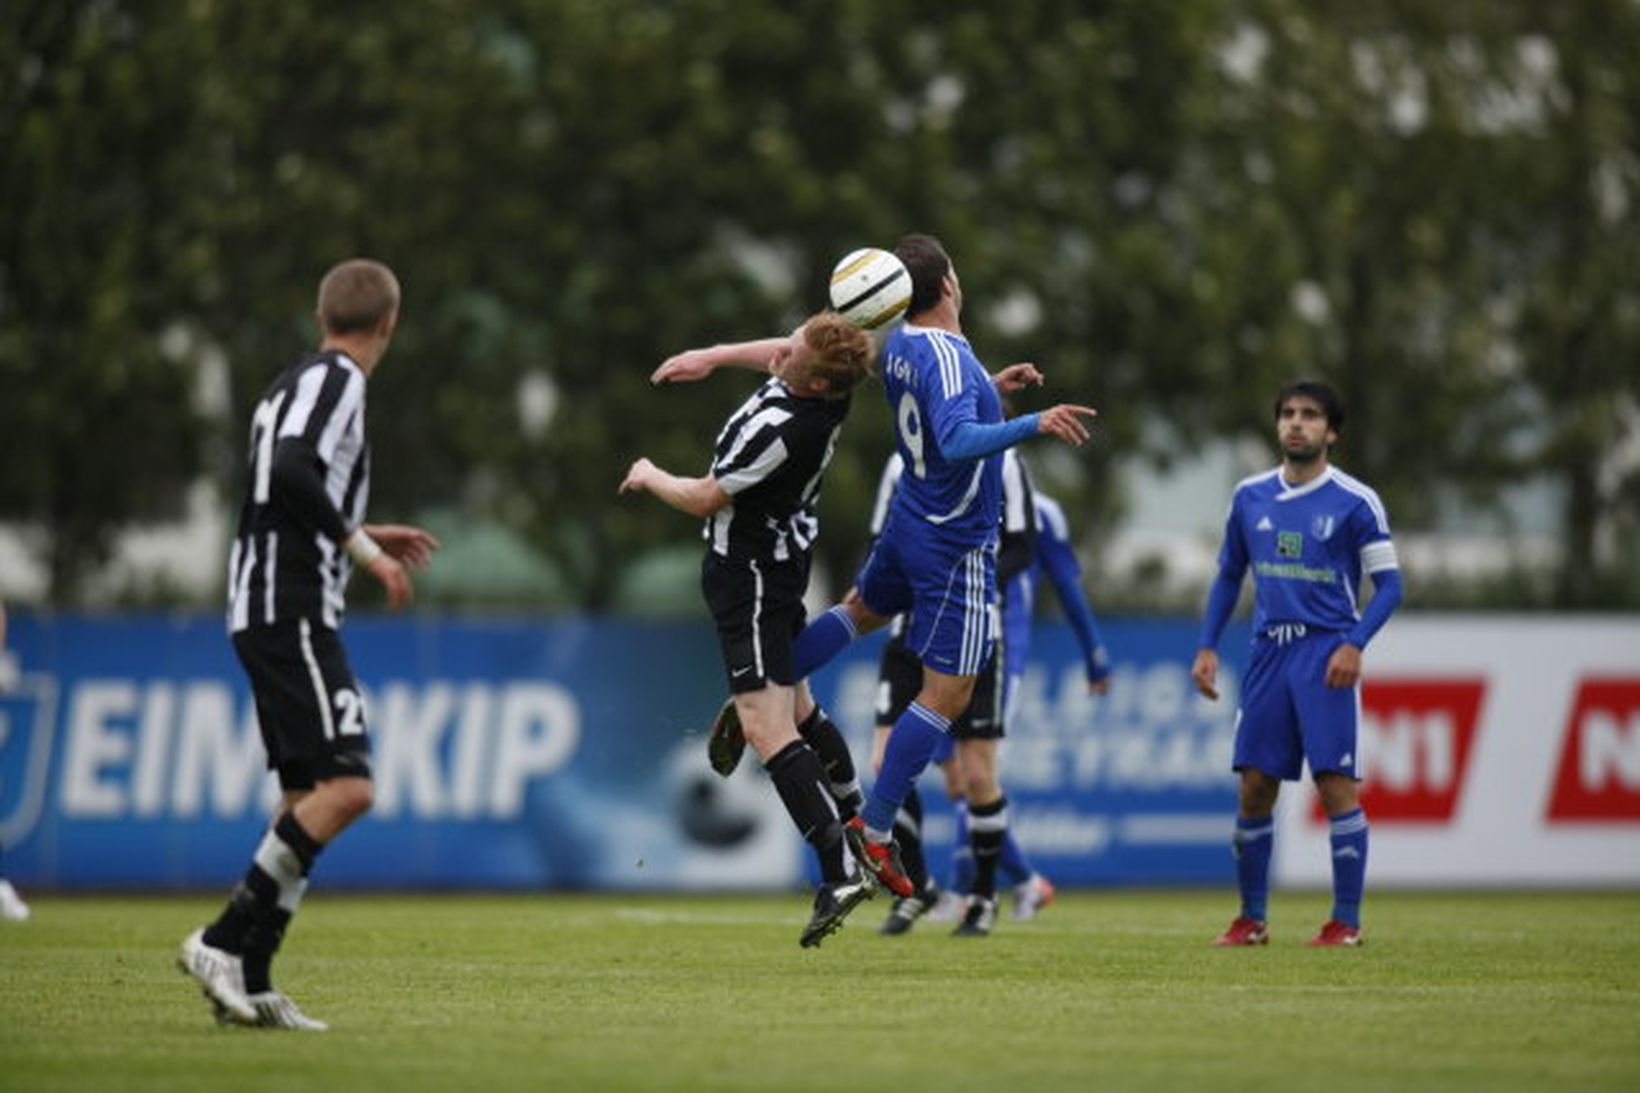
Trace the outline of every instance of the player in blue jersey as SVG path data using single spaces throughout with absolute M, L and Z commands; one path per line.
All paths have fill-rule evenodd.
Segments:
M 924 666 L 922 688 L 892 730 L 870 800 L 846 830 L 856 854 L 897 896 L 912 896 L 915 887 L 901 865 L 891 834 L 900 804 L 955 720 L 969 705 L 977 673 L 991 654 L 996 552 L 1001 500 L 1001 452 L 1031 436 L 1046 433 L 1074 446 L 1087 441 L 1091 408 L 1067 403 L 1005 421 L 1000 396 L 1043 381 L 1033 364 L 1017 364 L 989 376 L 961 332 L 962 288 L 955 269 L 938 239 L 909 234 L 894 249 L 911 276 L 913 291 L 905 322 L 887 337 L 880 367 L 905 471 L 883 529 L 846 600 L 815 620 L 797 640 L 797 675 L 806 676 L 859 634 L 880 627 L 897 614 L 911 613 L 906 642 Z M 970 803 L 972 821 L 999 832 L 1006 829 L 1006 798 Z M 975 901 L 967 911 L 973 934 L 984 935 L 995 915 L 994 901 Z
M 1282 466 L 1239 483 L 1232 498 L 1216 578 L 1208 597 L 1200 646 L 1191 675 L 1202 695 L 1217 699 L 1217 643 L 1234 608 L 1244 574 L 1251 568 L 1255 585 L 1253 645 L 1238 714 L 1233 764 L 1240 777 L 1238 817 L 1233 839 L 1242 910 L 1215 945 L 1253 945 L 1267 943 L 1266 912 L 1274 810 L 1281 782 L 1297 780 L 1306 761 L 1330 822 L 1334 901 L 1331 915 L 1310 946 L 1357 946 L 1361 941 L 1360 914 L 1368 846 L 1368 822 L 1358 800 L 1361 653 L 1402 599 L 1401 580 L 1386 512 L 1375 491 L 1330 464 L 1328 453 L 1343 428 L 1344 410 L 1336 392 L 1323 382 L 1301 381 L 1281 389 L 1275 403 L 1277 434 L 1283 455 Z M 1364 612 L 1357 609 L 1362 573 L 1372 576 L 1375 592 Z
M 891 935 L 906 933 L 920 916 L 939 922 L 963 916 L 970 894 L 992 895 L 995 882 L 983 878 L 984 833 L 969 831 L 966 800 L 971 793 L 988 800 L 1001 794 L 997 781 L 997 746 L 1013 716 L 1029 650 L 1037 587 L 1046 573 L 1081 646 L 1090 695 L 1109 691 L 1109 658 L 1081 582 L 1081 571 L 1061 506 L 1035 488 L 1025 463 L 1011 451 L 1005 454 L 1003 544 L 999 557 L 1001 634 L 999 665 L 994 659 L 980 675 L 972 705 L 952 729 L 958 743 L 954 760 L 941 748 L 934 757 L 946 770 L 946 790 L 954 805 L 957 827 L 951 874 L 945 893 L 925 880 L 915 896 L 898 899 L 880 931 Z M 1027 921 L 1056 897 L 1052 883 L 1034 868 L 1011 830 L 1005 830 L 996 851 L 995 875 L 1014 887 L 1014 919 Z M 890 728 L 917 692 L 916 664 L 897 632 L 883 652 L 875 750 L 880 757 Z M 915 880 L 927 877 L 920 849 L 922 808 L 919 792 L 913 787 L 896 819 L 896 835 Z M 878 509 L 885 508 L 901 465 L 897 455 L 886 469 Z M 1024 557 L 1010 563 L 1009 554 L 1022 548 Z

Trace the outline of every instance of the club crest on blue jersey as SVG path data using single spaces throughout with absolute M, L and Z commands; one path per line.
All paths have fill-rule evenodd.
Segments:
M 1312 535 L 1319 541 L 1326 542 L 1332 535 L 1336 527 L 1334 515 L 1316 515 L 1313 520 L 1311 526 Z

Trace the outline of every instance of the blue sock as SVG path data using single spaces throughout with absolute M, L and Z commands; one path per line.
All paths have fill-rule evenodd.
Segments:
M 811 621 L 797 637 L 793 647 L 795 674 L 798 679 L 803 679 L 828 662 L 857 636 L 856 627 L 844 608 L 838 604 Z
M 953 856 L 951 862 L 951 891 L 960 894 L 972 892 L 975 873 L 975 863 L 970 842 L 966 797 L 958 797 L 953 800 L 955 824 Z
M 1368 847 L 1368 822 L 1363 810 L 1359 808 L 1329 818 L 1334 901 L 1331 918 L 1359 929 Z
M 1034 873 L 1034 869 L 1016 840 L 1011 825 L 1006 834 L 999 863 L 999 873 L 1009 885 L 1016 886 L 1029 880 Z
M 1273 846 L 1273 816 L 1253 817 L 1237 817 L 1233 843 L 1241 901 L 1241 916 L 1262 922 L 1267 920 L 1268 884 L 1269 868 Z
M 882 762 L 869 799 L 861 814 L 866 827 L 877 832 L 891 832 L 900 807 L 916 780 L 927 766 L 936 746 L 949 730 L 949 722 L 942 716 L 914 701 L 897 720 L 889 736 Z

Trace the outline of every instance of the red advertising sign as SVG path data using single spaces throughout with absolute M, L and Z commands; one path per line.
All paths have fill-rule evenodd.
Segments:
M 1361 801 L 1372 823 L 1448 823 L 1454 818 L 1473 750 L 1486 685 L 1484 678 L 1374 679 L 1364 683 L 1362 693 L 1362 719 L 1359 728 L 1359 766 L 1363 779 Z M 1324 821 L 1318 800 L 1314 818 Z
M 1640 677 L 1587 677 L 1581 681 L 1564 734 L 1559 765 L 1548 813 L 1550 822 L 1640 822 Z

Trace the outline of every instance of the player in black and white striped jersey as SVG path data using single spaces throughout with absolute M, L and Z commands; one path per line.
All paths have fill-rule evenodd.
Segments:
M 344 610 L 344 590 L 354 562 L 384 584 L 390 609 L 408 604 L 412 590 L 407 568 L 424 568 L 439 543 L 423 530 L 405 525 L 364 525 L 369 489 L 369 456 L 365 433 L 365 385 L 388 348 L 398 318 L 400 287 L 392 272 L 379 262 L 357 259 L 335 266 L 322 280 L 317 298 L 322 344 L 282 372 L 261 398 L 252 417 L 247 488 L 229 566 L 228 625 L 236 653 L 249 677 L 270 769 L 276 769 L 284 796 L 273 823 L 257 847 L 249 870 L 216 920 L 184 940 L 178 964 L 201 984 L 221 1019 L 254 1026 L 323 1030 L 271 984 L 270 968 L 319 851 L 371 806 L 373 793 L 362 697 L 337 634 Z
M 651 378 L 655 383 L 698 381 L 724 365 L 769 372 L 770 377 L 728 420 L 718 436 L 710 472 L 699 478 L 678 477 L 641 458 L 632 464 L 619 492 L 648 491 L 672 507 L 705 520 L 702 590 L 717 627 L 729 688 L 745 737 L 763 761 L 794 824 L 818 854 L 823 877 L 813 915 L 800 940 L 805 947 L 819 944 L 874 887 L 868 877 L 850 875 L 837 798 L 859 802 L 858 784 L 844 739 L 818 708 L 795 672 L 792 643 L 806 621 L 803 601 L 818 524 L 815 503 L 855 386 L 869 375 L 875 349 L 868 335 L 832 311 L 812 316 L 790 337 L 716 346 L 680 354 L 663 363 Z

